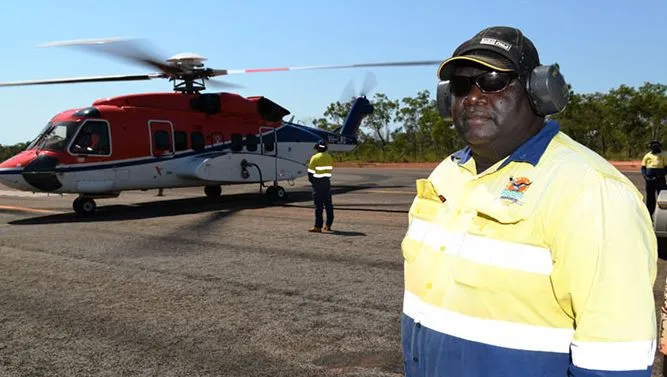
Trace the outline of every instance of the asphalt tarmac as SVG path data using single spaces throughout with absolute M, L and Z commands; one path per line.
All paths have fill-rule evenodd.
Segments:
M 413 199 L 415 179 L 427 176 L 429 170 L 338 168 L 334 179 L 335 232 L 327 234 L 307 233 L 314 220 L 309 186 L 306 178 L 284 186 L 288 194 L 287 203 L 271 206 L 259 194 L 259 185 L 224 186 L 221 200 L 213 201 L 204 197 L 202 188 L 164 190 L 164 197 L 156 196 L 158 190 L 121 193 L 119 198 L 98 200 L 97 214 L 91 218 L 76 217 L 71 209 L 74 196 L 22 193 L 0 186 L 0 376 L 402 376 L 399 324 L 403 287 L 400 244 L 407 226 L 407 211 Z M 660 260 L 655 292 L 658 308 L 662 303 L 666 265 Z M 659 359 L 653 374 L 658 375 L 662 367 Z M 639 185 L 639 174 L 627 174 Z

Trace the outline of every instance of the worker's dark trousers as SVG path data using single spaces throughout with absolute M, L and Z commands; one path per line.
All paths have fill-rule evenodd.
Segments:
M 331 227 L 334 219 L 334 215 L 330 182 L 328 178 L 315 179 L 313 183 L 313 197 L 315 209 L 315 228 L 322 228 L 324 223 L 323 214 L 323 210 L 326 210 L 326 226 Z
M 666 180 L 664 174 L 663 176 L 659 176 L 654 180 L 645 180 L 646 194 L 646 203 L 649 213 L 652 215 L 654 212 L 656 204 L 656 199 L 660 192 L 662 190 L 666 188 Z

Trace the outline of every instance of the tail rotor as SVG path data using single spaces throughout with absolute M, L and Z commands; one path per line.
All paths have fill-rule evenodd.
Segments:
M 361 88 L 359 92 L 356 91 L 354 80 L 350 79 L 344 88 L 341 95 L 340 102 L 343 103 L 354 101 L 354 99 L 361 97 L 367 97 L 369 93 L 373 91 L 378 84 L 376 76 L 371 72 L 367 71 L 364 78 Z

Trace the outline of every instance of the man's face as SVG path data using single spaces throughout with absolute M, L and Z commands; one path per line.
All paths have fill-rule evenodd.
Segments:
M 468 145 L 502 150 L 507 146 L 511 146 L 513 141 L 519 139 L 524 139 L 531 122 L 534 117 L 526 91 L 519 80 L 513 78 L 507 86 L 492 92 L 482 91 L 476 83 L 472 83 L 468 92 L 457 96 L 456 83 L 456 77 L 461 76 L 470 78 L 494 71 L 475 66 L 462 66 L 457 68 L 451 81 L 454 97 L 452 113 L 456 130 Z M 506 74 L 500 73 L 493 76 L 489 76 L 479 80 L 496 85 L 493 89 L 507 80 Z

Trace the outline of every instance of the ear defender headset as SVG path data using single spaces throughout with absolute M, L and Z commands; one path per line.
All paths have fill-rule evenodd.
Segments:
M 560 71 L 558 64 L 540 65 L 534 68 L 526 82 L 526 90 L 529 96 L 533 110 L 538 116 L 544 116 L 557 113 L 563 110 L 566 106 L 569 100 L 570 88 Z M 452 116 L 451 111 L 453 100 L 451 90 L 451 86 L 449 81 L 439 81 L 436 92 L 436 100 L 440 116 L 445 119 L 451 120 Z

